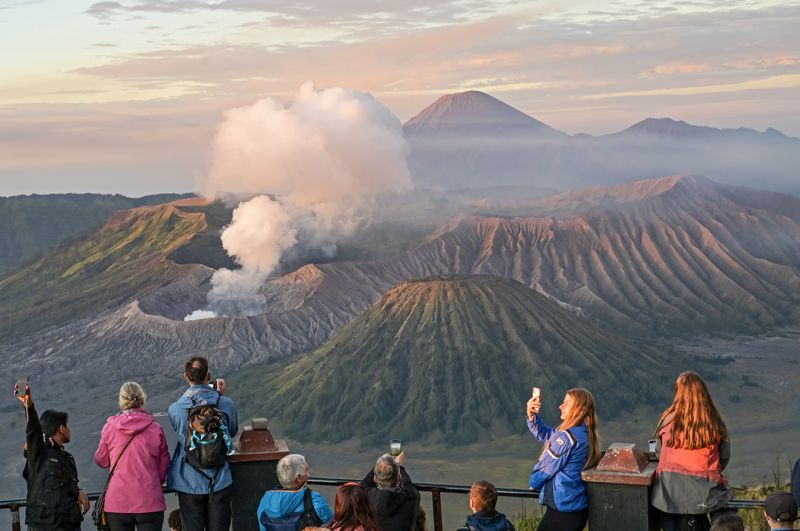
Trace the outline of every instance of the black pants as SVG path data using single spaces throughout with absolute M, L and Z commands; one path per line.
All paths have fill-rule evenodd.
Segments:
M 536 531 L 582 531 L 588 520 L 588 508 L 574 512 L 565 512 L 559 511 L 551 507 L 547 507 L 545 514 Z
M 164 511 L 147 513 L 120 513 L 106 512 L 106 517 L 111 531 L 134 531 L 135 528 L 139 531 L 161 531 L 164 518 Z
M 660 528 L 664 531 L 710 531 L 710 526 L 709 520 L 707 514 L 691 515 L 685 515 L 660 512 L 658 522 Z
M 182 523 L 182 531 L 228 531 L 231 523 L 231 511 L 230 498 L 231 486 L 220 491 L 205 495 L 197 495 L 178 492 L 178 497 Z

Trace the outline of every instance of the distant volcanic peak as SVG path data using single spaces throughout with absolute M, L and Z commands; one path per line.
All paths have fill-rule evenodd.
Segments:
M 676 175 L 664 177 L 637 181 L 610 186 L 602 186 L 562 193 L 555 196 L 538 201 L 536 205 L 545 211 L 554 212 L 569 210 L 583 210 L 593 207 L 604 207 L 640 201 L 659 196 L 673 189 L 680 183 L 692 185 L 702 182 L 712 183 L 713 182 L 701 177 Z
M 644 134 L 656 136 L 677 138 L 706 137 L 712 135 L 720 130 L 705 126 L 696 126 L 681 120 L 676 120 L 669 118 L 654 118 L 650 117 L 641 121 L 624 130 L 621 134 Z
M 492 131 L 501 130 L 508 134 L 518 134 L 522 131 L 529 133 L 546 134 L 550 136 L 567 136 L 560 132 L 488 94 L 477 91 L 468 91 L 443 96 L 406 122 L 403 129 L 408 133 L 417 134 L 449 131 L 461 133 L 483 133 L 488 129 Z
M 682 120 L 676 120 L 669 118 L 647 118 L 616 134 L 625 136 L 636 135 L 648 135 L 660 137 L 668 137 L 676 139 L 704 138 L 711 139 L 768 139 L 797 140 L 787 136 L 773 128 L 768 128 L 762 133 L 750 128 L 741 127 L 734 129 L 723 129 L 706 126 L 699 126 L 688 123 Z

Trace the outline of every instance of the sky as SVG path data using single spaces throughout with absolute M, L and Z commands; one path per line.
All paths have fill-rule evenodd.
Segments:
M 566 133 L 610 134 L 648 117 L 669 117 L 712 127 L 776 128 L 787 134 L 800 137 L 800 1 L 744 0 L 666 1 L 662 0 L 554 1 L 442 0 L 340 0 L 287 2 L 275 0 L 0 0 L 0 195 L 88 191 L 138 196 L 149 193 L 194 191 L 207 172 L 213 138 L 226 110 L 252 104 L 267 95 L 289 101 L 303 83 L 311 80 L 318 88 L 345 87 L 371 94 L 404 122 L 442 95 L 467 90 L 482 90 Z

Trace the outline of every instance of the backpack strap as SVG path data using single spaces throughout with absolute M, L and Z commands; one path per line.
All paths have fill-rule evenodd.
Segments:
M 224 467 L 217 468 L 213 476 L 210 476 L 201 469 L 193 466 L 192 468 L 196 471 L 202 476 L 209 481 L 209 494 L 213 494 L 214 490 L 214 485 L 218 476 L 220 472 Z
M 306 488 L 303 499 L 304 507 L 304 512 L 303 521 L 307 522 L 308 520 L 312 520 L 318 527 L 322 522 L 316 510 L 313 505 L 312 494 L 312 490 L 306 486 Z

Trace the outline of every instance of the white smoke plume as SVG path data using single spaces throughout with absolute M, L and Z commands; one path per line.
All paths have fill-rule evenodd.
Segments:
M 411 179 L 406 160 L 408 150 L 399 119 L 370 95 L 344 88 L 316 89 L 310 82 L 303 85 L 288 106 L 275 98 L 263 99 L 250 106 L 233 109 L 227 112 L 215 138 L 210 171 L 201 188 L 208 197 L 217 197 L 227 194 L 264 194 L 242 203 L 235 209 L 232 221 L 222 234 L 222 243 L 227 252 L 242 268 L 234 271 L 221 269 L 213 276 L 207 309 L 194 312 L 186 319 L 207 318 L 213 312 L 218 315 L 257 314 L 266 310 L 258 289 L 278 265 L 286 252 L 297 247 L 332 253 L 337 242 L 369 221 L 371 201 L 381 194 L 403 192 L 411 190 Z

